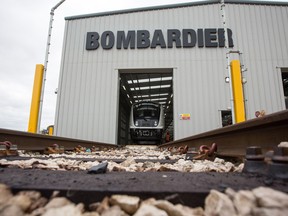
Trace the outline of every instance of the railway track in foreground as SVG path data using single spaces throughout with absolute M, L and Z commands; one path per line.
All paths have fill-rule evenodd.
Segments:
M 206 132 L 196 135 L 164 144 L 163 144 L 158 147 L 162 148 L 177 147 L 186 146 L 197 149 L 202 145 L 211 146 L 213 142 L 217 144 L 217 154 L 220 156 L 244 156 L 246 153 L 246 148 L 253 146 L 258 146 L 265 152 L 272 150 L 281 142 L 288 141 L 288 109 L 283 111 L 279 112 L 253 119 L 240 123 L 225 127 Z
M 240 123 L 206 132 L 157 146 L 160 148 L 164 148 L 186 146 L 197 149 L 202 145 L 211 146 L 212 142 L 217 144 L 217 154 L 227 156 L 244 156 L 246 152 L 246 148 L 250 146 L 260 146 L 264 152 L 271 150 L 283 141 L 288 141 L 288 109 L 280 112 L 275 113 L 258 118 L 253 119 Z M 97 150 L 118 148 L 119 146 L 111 144 L 75 139 L 53 136 L 43 135 L 24 132 L 4 129 L 0 129 L 0 141 L 9 141 L 14 144 L 16 144 L 19 150 L 27 150 L 42 151 L 46 148 L 56 143 L 60 146 L 63 146 L 65 150 L 71 151 L 77 146 L 79 145 L 83 147 L 90 148 L 93 146 L 97 148 Z
M 168 201 L 174 204 L 179 203 L 186 206 L 195 207 L 199 206 L 206 207 L 205 200 L 212 189 L 222 192 L 229 188 L 236 191 L 243 190 L 252 190 L 259 187 L 266 187 L 288 193 L 288 186 L 287 177 L 284 179 L 271 176 L 266 173 L 250 172 L 229 172 L 219 173 L 214 171 L 206 172 L 190 172 L 176 171 L 172 169 L 162 168 L 141 172 L 131 172 L 119 169 L 112 169 L 108 172 L 101 173 L 96 175 L 88 173 L 87 170 L 70 171 L 50 170 L 45 166 L 45 162 L 35 157 L 30 168 L 21 169 L 4 165 L 0 165 L 0 183 L 8 185 L 14 193 L 25 190 L 35 190 L 40 192 L 43 196 L 50 197 L 54 190 L 60 191 L 60 196 L 64 196 L 76 203 L 83 202 L 86 207 L 95 202 L 100 202 L 104 197 L 116 194 L 123 194 L 136 196 L 143 200 L 151 197 Z M 288 112 L 284 111 L 256 119 L 239 124 L 201 134 L 159 146 L 162 148 L 177 147 L 185 145 L 195 148 L 213 143 L 217 143 L 217 154 L 234 156 L 245 155 L 246 147 L 257 145 L 263 148 L 264 151 L 269 150 L 278 145 L 279 142 L 287 140 L 287 126 Z M 84 146 L 88 148 L 92 146 L 97 146 L 104 151 L 110 149 L 114 149 L 118 146 L 107 144 L 62 138 L 43 135 L 36 135 L 0 129 L 0 141 L 8 140 L 13 143 L 18 145 L 18 149 L 23 150 L 42 150 L 54 143 L 64 146 L 66 150 L 71 150 L 78 145 Z M 182 163 L 187 165 L 191 169 L 202 162 L 185 161 L 182 156 Z M 97 161 L 97 159 L 78 159 L 89 162 Z M 224 167 L 229 165 L 221 161 L 212 166 L 217 167 L 219 164 L 224 163 Z M 279 164 L 286 167 L 287 172 L 287 163 Z M 145 164 L 143 161 L 138 161 L 139 164 Z M 126 154 L 127 158 L 134 155 Z M 103 164 L 103 160 L 99 160 L 100 164 Z M 59 156 L 62 161 L 64 156 Z M 152 164 L 146 163 L 145 167 Z M 51 161 L 51 157 L 45 158 Z M 77 160 L 72 163 L 80 163 Z M 14 158 L 10 157 L 13 163 Z M 125 163 L 122 160 L 118 163 Z

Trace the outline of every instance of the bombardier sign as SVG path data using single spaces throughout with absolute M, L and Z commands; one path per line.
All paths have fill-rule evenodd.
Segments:
M 115 45 L 117 49 L 134 49 L 155 48 L 158 46 L 162 48 L 192 48 L 196 46 L 200 48 L 207 47 L 225 47 L 225 38 L 224 36 L 225 32 L 223 28 L 208 28 L 206 29 L 182 29 L 181 31 L 177 29 L 169 29 L 165 32 L 159 29 L 155 30 L 152 34 L 147 30 L 127 31 L 125 34 L 125 31 L 119 31 L 115 34 L 111 31 L 104 31 L 101 35 L 97 32 L 87 32 L 86 43 L 86 50 L 95 50 L 101 47 L 106 50 L 112 49 Z M 228 29 L 228 43 L 230 48 L 234 46 L 232 37 L 232 33 L 231 29 Z

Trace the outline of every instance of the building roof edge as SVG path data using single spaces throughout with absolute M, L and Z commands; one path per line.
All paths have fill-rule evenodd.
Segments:
M 120 10 L 104 12 L 95 13 L 80 15 L 71 16 L 65 17 L 65 20 L 71 20 L 87 18 L 104 16 L 108 16 L 121 14 L 130 13 L 141 12 L 155 10 L 159 10 L 177 8 L 182 7 L 199 6 L 203 5 L 219 3 L 220 5 L 221 0 L 207 0 L 203 1 L 185 3 L 173 4 L 157 6 L 146 7 L 129 9 Z M 288 2 L 283 2 L 267 1 L 263 1 L 249 0 L 251 1 L 245 0 L 226 0 L 224 4 L 250 4 L 263 5 L 284 6 L 288 6 Z

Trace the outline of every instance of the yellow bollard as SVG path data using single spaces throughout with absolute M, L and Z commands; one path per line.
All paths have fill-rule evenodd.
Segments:
M 28 132 L 37 133 L 38 116 L 39 112 L 39 108 L 41 93 L 43 77 L 44 67 L 42 64 L 37 64 L 36 66 L 34 78 L 34 82 L 32 96 L 30 111 L 30 114 L 28 128 Z
M 235 124 L 236 123 L 242 122 L 246 120 L 245 112 L 245 108 L 243 92 L 242 77 L 241 72 L 240 61 L 238 60 L 232 60 L 231 63 L 231 77 L 233 94 L 234 102 Z
M 54 127 L 55 126 L 51 125 L 47 127 L 48 133 L 48 135 L 52 136 L 53 135 Z

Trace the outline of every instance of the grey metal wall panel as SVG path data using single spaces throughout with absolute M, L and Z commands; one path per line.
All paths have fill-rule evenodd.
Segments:
M 230 95 L 229 84 L 225 83 L 224 79 L 228 74 L 226 68 L 225 50 L 221 48 L 179 48 L 165 49 L 157 48 L 117 50 L 115 46 L 110 50 L 104 50 L 100 48 L 94 51 L 85 51 L 86 33 L 90 31 L 96 31 L 100 33 L 107 30 L 115 32 L 119 30 L 148 30 L 153 33 L 155 29 L 160 29 L 165 33 L 167 29 L 202 28 L 222 28 L 220 4 L 203 5 L 128 13 L 116 15 L 67 20 L 66 25 L 61 69 L 59 82 L 56 119 L 55 124 L 56 135 L 65 136 L 111 143 L 115 143 L 117 138 L 118 80 L 118 69 L 141 68 L 173 68 L 174 102 L 174 138 L 178 139 L 216 128 L 221 127 L 220 110 L 226 110 L 230 106 Z M 288 67 L 288 11 L 287 6 L 278 6 L 238 4 L 227 4 L 226 8 L 227 20 L 227 27 L 233 30 L 234 49 L 242 52 L 244 67 L 248 67 L 248 71 L 244 73 L 247 79 L 245 86 L 247 103 L 248 119 L 253 118 L 256 110 L 263 109 L 268 113 L 276 112 L 285 108 L 281 84 L 279 67 Z M 191 113 L 191 120 L 185 121 L 179 119 L 180 113 Z M 238 59 L 237 54 L 230 57 Z
M 234 40 L 237 41 L 236 48 L 243 52 L 244 62 L 245 66 L 248 68 L 247 77 L 248 82 L 246 88 L 248 89 L 247 94 L 249 112 L 248 114 L 249 118 L 254 117 L 255 110 L 264 109 L 268 113 L 276 112 L 284 108 L 282 101 L 284 100 L 279 88 L 280 84 L 278 67 L 285 66 L 287 67 L 288 54 L 287 43 L 286 39 L 288 35 L 286 22 L 288 21 L 287 11 L 287 7 L 279 7 L 252 5 L 229 5 L 228 10 L 228 17 L 234 17 L 228 20 L 228 25 L 233 27 L 237 32 Z

